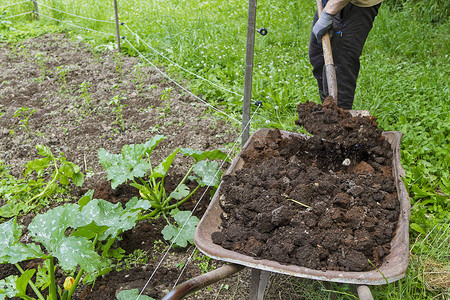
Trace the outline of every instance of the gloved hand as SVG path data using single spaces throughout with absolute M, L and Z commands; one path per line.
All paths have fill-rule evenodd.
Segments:
M 329 14 L 324 11 L 323 11 L 320 17 L 313 27 L 312 32 L 316 38 L 319 45 L 321 45 L 323 36 L 327 33 L 332 26 L 333 22 L 334 15 Z

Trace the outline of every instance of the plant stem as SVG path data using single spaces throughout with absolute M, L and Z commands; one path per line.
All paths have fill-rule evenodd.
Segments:
M 56 286 L 55 277 L 55 268 L 54 264 L 53 257 L 49 258 L 48 257 L 49 264 L 49 268 L 50 280 L 51 282 L 49 286 L 49 298 L 52 299 L 57 300 Z
M 298 204 L 307 208 L 312 208 L 312 207 L 302 203 L 293 199 L 286 199 Z
M 188 178 L 188 177 L 191 173 L 194 167 L 195 166 L 191 166 L 189 170 L 187 172 L 184 177 L 181 181 L 177 186 L 175 189 L 176 191 L 182 184 L 186 183 L 185 182 Z M 165 205 L 167 205 L 172 198 L 170 195 L 166 200 L 164 204 Z M 189 195 L 188 197 L 190 197 Z
M 54 183 L 55 183 L 58 178 L 59 172 L 58 166 L 55 158 L 53 161 L 55 168 L 56 173 L 52 180 L 49 182 L 42 192 L 37 195 L 36 195 L 26 202 L 25 204 L 27 204 L 44 195 L 49 187 Z
M 38 289 L 31 280 L 29 280 L 29 284 L 37 296 L 40 300 L 45 300 L 45 299 L 42 295 Z M 23 275 L 24 271 L 20 266 L 18 263 L 13 264 L 16 266 L 16 267 Z
M 171 205 L 166 207 L 165 210 L 170 210 L 179 206 L 185 202 L 197 191 L 200 186 L 199 184 L 188 196 L 181 201 L 176 203 L 176 204 Z
M 154 210 L 150 213 L 149 214 L 138 217 L 137 221 L 146 220 L 144 219 L 149 219 L 161 212 L 161 210 L 160 209 L 156 209 Z
M 71 297 L 81 278 L 81 277 L 84 273 L 84 269 L 80 268 L 80 269 L 75 279 L 75 281 L 73 285 L 69 291 L 68 290 L 68 295 L 67 300 L 71 300 Z

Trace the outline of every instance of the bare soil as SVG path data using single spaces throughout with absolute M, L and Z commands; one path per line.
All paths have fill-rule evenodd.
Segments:
M 212 235 L 213 241 L 225 248 L 257 258 L 273 260 L 286 264 L 292 264 L 320 270 L 365 271 L 374 269 L 373 265 L 380 266 L 383 259 L 390 251 L 390 242 L 393 236 L 399 215 L 399 203 L 392 173 L 392 152 L 389 144 L 381 135 L 374 117 L 352 117 L 350 113 L 338 108 L 328 99 L 323 106 L 308 102 L 298 106 L 299 119 L 295 122 L 303 126 L 315 136 L 308 138 L 282 138 L 280 130 L 272 130 L 266 139 L 252 149 L 243 152 L 244 166 L 233 174 L 224 176 L 221 188 L 220 204 L 224 212 L 221 216 L 223 229 Z

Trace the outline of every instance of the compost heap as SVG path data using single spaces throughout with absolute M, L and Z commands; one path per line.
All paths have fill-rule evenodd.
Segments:
M 352 117 L 349 112 L 336 107 L 328 98 L 323 106 L 310 102 L 298 105 L 299 118 L 296 122 L 312 134 L 312 138 L 282 138 L 279 129 L 271 130 L 265 139 L 256 142 L 253 148 L 240 154 L 245 162 L 243 168 L 230 175 L 225 175 L 220 189 L 220 204 L 223 209 L 221 231 L 212 233 L 213 242 L 225 248 L 260 259 L 272 260 L 285 264 L 291 264 L 319 270 L 362 271 L 374 270 L 374 266 L 380 266 L 383 258 L 390 253 L 390 242 L 394 235 L 400 207 L 392 171 L 392 151 L 390 145 L 382 136 L 374 117 Z

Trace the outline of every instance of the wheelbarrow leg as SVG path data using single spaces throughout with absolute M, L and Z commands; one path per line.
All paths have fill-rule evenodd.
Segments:
M 360 285 L 356 287 L 358 288 L 357 289 L 358 295 L 360 300 L 372 300 L 374 299 L 372 295 L 369 287 L 365 285 Z
M 250 291 L 249 300 L 263 300 L 264 296 L 265 289 L 269 278 L 270 272 L 257 269 L 252 269 Z

